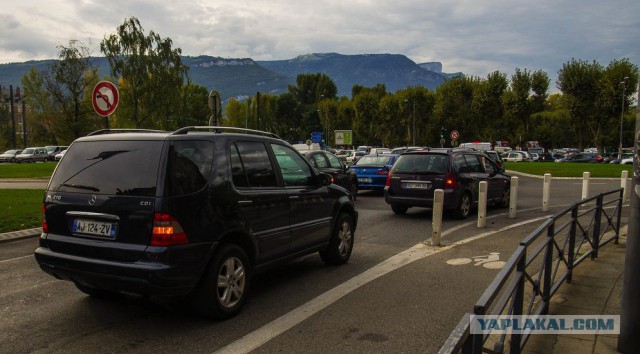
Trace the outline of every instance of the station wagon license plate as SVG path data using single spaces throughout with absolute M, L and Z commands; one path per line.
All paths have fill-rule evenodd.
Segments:
M 412 182 L 404 182 L 403 181 L 402 186 L 404 189 L 429 189 L 431 184 L 430 183 Z
M 74 234 L 90 235 L 111 238 L 116 238 L 116 223 L 91 220 L 79 219 L 75 219 L 73 225 L 73 230 Z

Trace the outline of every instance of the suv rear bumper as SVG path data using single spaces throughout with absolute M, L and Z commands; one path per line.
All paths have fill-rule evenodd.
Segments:
M 90 258 L 56 252 L 44 246 L 38 247 L 34 253 L 36 260 L 43 271 L 59 279 L 83 284 L 94 288 L 117 292 L 133 293 L 145 296 L 162 297 L 171 297 L 189 294 L 197 284 L 207 264 L 208 255 L 212 249 L 212 244 L 200 244 L 187 246 L 182 252 L 175 250 L 166 253 L 165 257 L 171 252 L 169 262 L 163 263 L 151 260 L 142 260 L 131 262 L 114 261 Z M 203 257 L 193 257 L 200 253 Z M 149 254 L 150 258 L 158 254 Z
M 384 193 L 386 204 L 408 207 L 416 207 L 433 208 L 433 194 L 428 197 L 421 197 L 399 196 L 390 194 L 386 187 Z M 454 209 L 458 204 L 460 196 L 460 191 L 449 189 L 444 191 L 444 209 Z

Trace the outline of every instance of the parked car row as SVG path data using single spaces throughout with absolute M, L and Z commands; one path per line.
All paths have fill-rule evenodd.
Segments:
M 22 150 L 13 149 L 6 151 L 0 155 L 0 162 L 20 163 L 25 162 L 32 163 L 36 162 L 57 161 L 56 156 L 66 150 L 68 146 L 46 146 L 44 147 L 29 147 Z

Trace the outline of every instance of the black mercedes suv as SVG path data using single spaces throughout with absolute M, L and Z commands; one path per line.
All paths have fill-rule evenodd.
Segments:
M 480 181 L 486 181 L 488 185 L 487 199 L 488 203 L 502 207 L 507 207 L 509 203 L 510 191 L 510 177 L 484 152 L 472 149 L 455 148 L 451 149 L 434 149 L 427 148 L 420 150 L 402 153 L 389 172 L 384 192 L 385 200 L 391 207 L 395 214 L 404 214 L 411 207 L 423 207 L 432 208 L 435 189 L 440 189 L 444 190 L 444 209 L 453 212 L 454 216 L 461 219 L 467 217 L 473 207 L 477 206 L 478 200 L 478 187 Z
M 74 141 L 52 175 L 43 202 L 43 232 L 34 256 L 42 269 L 57 278 L 71 281 L 82 291 L 90 295 L 101 296 L 126 293 L 152 297 L 187 297 L 198 312 L 211 317 L 223 319 L 236 315 L 243 306 L 254 274 L 297 257 L 316 252 L 329 264 L 344 264 L 351 256 L 358 216 L 350 192 L 331 183 L 331 176 L 318 172 L 290 145 L 273 134 L 245 129 L 221 127 L 188 127 L 172 132 L 146 131 L 117 132 L 99 131 Z

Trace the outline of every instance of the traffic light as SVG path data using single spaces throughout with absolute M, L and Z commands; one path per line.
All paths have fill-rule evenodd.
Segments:
M 440 134 L 440 138 L 443 139 L 445 135 L 445 129 L 443 128 L 441 128 Z

